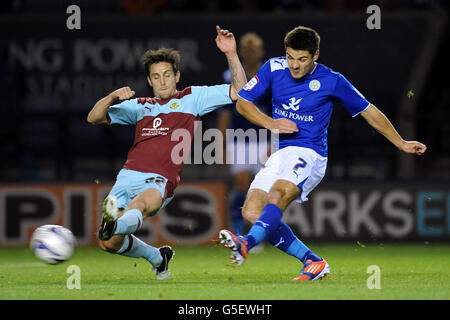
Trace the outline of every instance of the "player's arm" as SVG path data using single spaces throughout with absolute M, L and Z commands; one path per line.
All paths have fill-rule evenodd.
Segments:
M 231 73 L 231 82 L 232 82 L 230 91 L 232 100 L 236 101 L 238 97 L 237 94 L 247 82 L 246 74 L 240 61 L 237 52 L 237 48 L 235 39 L 233 34 L 227 30 L 220 29 L 220 26 L 216 26 L 217 35 L 216 40 L 216 44 L 219 49 L 224 53 L 227 59 L 229 69 Z
M 297 132 L 298 130 L 296 123 L 292 121 L 285 118 L 274 119 L 263 113 L 259 109 L 256 105 L 251 102 L 239 97 L 236 106 L 236 110 L 244 117 L 249 121 L 257 125 L 272 131 L 278 131 L 278 133 L 290 133 Z
M 377 108 L 373 105 L 371 103 L 365 111 L 361 112 L 361 116 L 376 130 L 386 137 L 391 143 L 404 152 L 413 154 L 422 155 L 426 151 L 427 147 L 423 144 L 419 142 L 415 141 L 406 141 L 401 137 L 387 117 Z
M 128 87 L 125 87 L 118 89 L 98 101 L 97 102 L 89 113 L 87 117 L 87 122 L 94 124 L 110 124 L 110 119 L 108 115 L 108 110 L 110 106 L 114 104 L 117 100 L 122 101 L 127 100 L 131 98 L 135 95 L 135 91 L 133 91 Z

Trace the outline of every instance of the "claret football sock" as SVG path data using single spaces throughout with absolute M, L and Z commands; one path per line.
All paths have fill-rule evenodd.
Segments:
M 117 221 L 117 226 L 115 232 L 115 234 L 122 235 L 131 234 L 138 230 L 142 224 L 143 218 L 142 213 L 140 210 L 136 209 L 130 209 L 124 213 L 122 217 L 120 217 Z
M 278 226 L 280 224 L 282 216 L 282 210 L 274 204 L 267 204 L 264 208 L 261 215 L 258 220 L 254 223 L 249 232 L 245 237 L 247 241 L 247 250 L 249 250 L 258 244 L 266 238 L 266 236 L 270 236 Z
M 138 238 L 133 235 L 128 235 L 124 237 L 124 242 L 122 246 L 117 252 L 118 254 L 130 257 L 139 258 L 143 258 L 150 262 L 155 268 L 159 266 L 162 262 L 162 258 L 159 249 L 158 249 L 147 244 Z

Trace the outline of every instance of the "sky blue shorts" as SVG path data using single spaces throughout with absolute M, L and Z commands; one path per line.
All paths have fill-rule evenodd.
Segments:
M 173 197 L 166 198 L 166 186 L 168 179 L 161 175 L 152 173 L 145 173 L 126 169 L 122 169 L 117 176 L 115 183 L 109 194 L 114 195 L 117 199 L 117 204 L 119 209 L 126 209 L 132 199 L 145 190 L 151 188 L 157 189 L 160 192 L 163 199 L 163 204 L 159 210 L 163 208 L 171 201 Z

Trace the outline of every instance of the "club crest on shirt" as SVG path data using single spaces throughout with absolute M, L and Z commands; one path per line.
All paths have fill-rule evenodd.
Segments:
M 243 88 L 245 91 L 249 91 L 254 88 L 259 81 L 258 77 L 256 75 L 251 79 L 249 81 Z
M 178 102 L 173 102 L 170 106 L 171 109 L 175 109 L 179 107 L 180 106 Z
M 312 80 L 309 82 L 309 86 L 310 90 L 315 91 L 319 90 L 321 85 L 321 83 L 317 80 Z

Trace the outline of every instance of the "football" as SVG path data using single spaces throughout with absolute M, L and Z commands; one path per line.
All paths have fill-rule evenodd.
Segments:
M 30 242 L 30 247 L 37 258 L 46 263 L 51 264 L 57 264 L 66 261 L 71 258 L 74 252 L 76 240 L 72 232 L 67 228 L 57 225 L 44 225 L 37 228 L 33 233 Z

